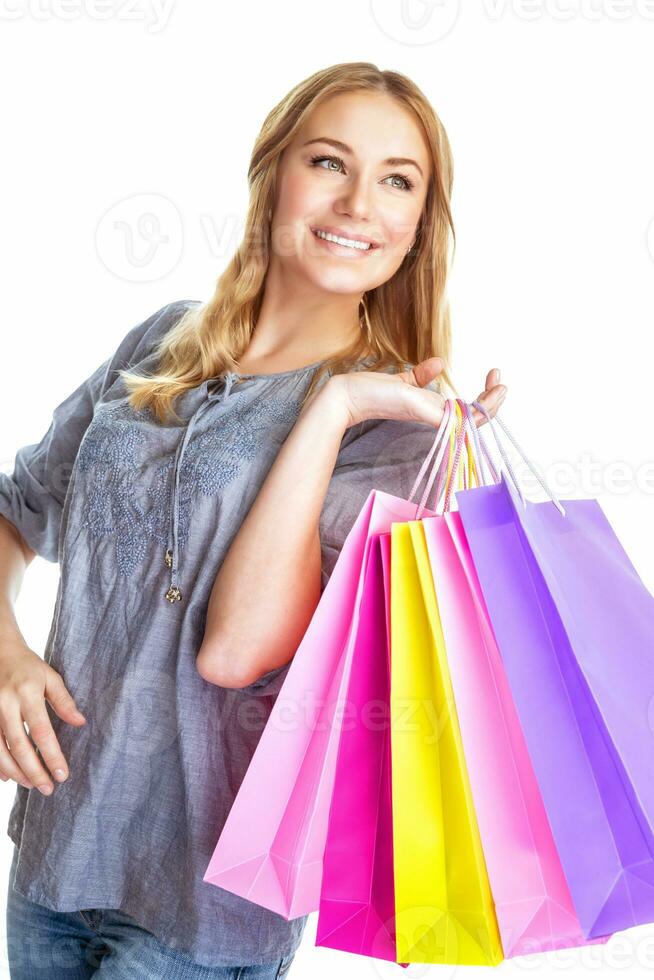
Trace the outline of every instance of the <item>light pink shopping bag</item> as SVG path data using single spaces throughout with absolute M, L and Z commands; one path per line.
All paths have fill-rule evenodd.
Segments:
M 371 491 L 346 539 L 314 615 L 297 650 L 215 848 L 203 879 L 291 919 L 319 909 L 323 862 L 341 723 L 338 706 L 345 703 L 365 569 L 371 535 L 390 531 L 392 521 L 413 520 L 418 505 L 381 491 Z
M 463 743 L 478 822 L 505 957 L 590 943 L 583 935 L 548 822 L 546 812 L 501 659 L 459 513 L 452 511 L 423 520 Z M 606 936 L 591 942 L 606 942 Z

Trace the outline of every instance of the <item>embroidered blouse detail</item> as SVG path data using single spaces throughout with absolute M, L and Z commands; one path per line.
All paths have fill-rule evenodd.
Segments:
M 157 424 L 154 415 L 148 410 L 135 411 L 124 401 L 99 405 L 80 446 L 77 464 L 79 472 L 87 477 L 87 495 L 83 526 L 96 538 L 111 536 L 115 544 L 117 567 L 123 575 L 130 576 L 137 572 L 149 553 L 147 538 L 165 546 L 162 552 L 164 565 L 171 570 L 169 584 L 163 595 L 168 602 L 181 601 L 181 551 L 187 542 L 194 501 L 198 494 L 217 496 L 240 475 L 244 466 L 259 457 L 272 426 L 292 427 L 301 409 L 301 400 L 279 396 L 263 397 L 248 405 L 238 405 L 216 425 L 194 435 L 197 424 L 217 400 L 226 401 L 235 385 L 240 389 L 249 381 L 229 372 L 221 380 L 217 390 L 209 392 L 207 383 L 201 386 L 204 396 L 182 429 L 175 454 L 155 469 L 155 482 L 145 489 L 144 500 L 140 476 L 148 440 L 145 424 Z

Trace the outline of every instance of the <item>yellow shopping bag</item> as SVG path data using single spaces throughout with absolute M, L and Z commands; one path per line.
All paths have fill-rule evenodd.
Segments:
M 424 530 L 420 519 L 391 525 L 391 734 L 393 827 L 397 958 L 398 962 L 497 965 L 504 958 L 466 768 Z

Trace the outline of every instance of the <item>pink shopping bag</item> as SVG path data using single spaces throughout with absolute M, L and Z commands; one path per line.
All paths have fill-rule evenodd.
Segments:
M 363 588 L 358 628 L 355 642 L 346 703 L 345 723 L 341 732 L 325 850 L 316 944 L 396 962 L 392 812 L 390 766 L 390 655 L 386 615 L 386 601 L 380 536 L 376 535 L 371 541 Z
M 377 533 L 390 531 L 391 522 L 411 520 L 416 512 L 416 504 L 375 489 L 371 491 L 346 539 L 314 615 L 297 650 L 202 879 L 291 919 L 319 910 L 324 853 L 341 726 L 337 710 L 347 692 L 370 537 Z

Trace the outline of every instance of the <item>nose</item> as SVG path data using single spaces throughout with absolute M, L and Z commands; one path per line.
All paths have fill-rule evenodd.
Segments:
M 371 190 L 363 174 L 357 178 L 353 179 L 345 191 L 341 193 L 336 205 L 336 210 L 340 213 L 345 214 L 356 220 L 370 221 L 372 216 Z

